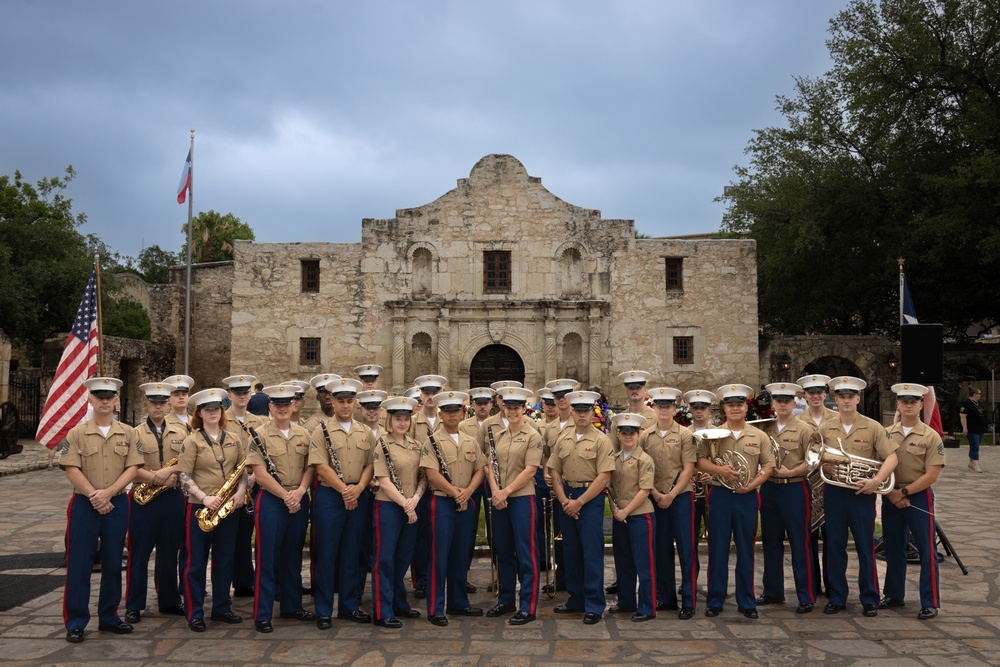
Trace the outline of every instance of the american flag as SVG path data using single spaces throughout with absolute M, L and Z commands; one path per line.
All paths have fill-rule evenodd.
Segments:
M 87 412 L 87 391 L 83 382 L 96 372 L 98 351 L 97 310 L 97 268 L 95 264 L 61 358 L 43 410 L 36 436 L 37 442 L 51 449 L 58 445 L 70 430 L 84 418 Z

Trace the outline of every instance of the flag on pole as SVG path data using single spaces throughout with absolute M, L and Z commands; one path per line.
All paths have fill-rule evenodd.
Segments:
M 902 302 L 901 315 L 902 320 L 900 325 L 911 324 L 917 324 L 918 322 L 910 291 L 904 275 L 901 275 L 901 298 Z
M 96 372 L 99 347 L 97 317 L 97 268 L 96 263 L 89 279 L 70 334 L 68 338 L 43 410 L 36 436 L 38 442 L 50 449 L 56 447 L 71 429 L 86 416 L 88 403 L 84 381 Z
M 929 392 L 924 396 L 923 415 L 923 422 L 940 435 L 943 435 L 943 426 L 940 412 L 939 405 L 936 399 L 936 394 L 933 386 L 928 386 Z
M 177 200 L 178 204 L 183 204 L 186 200 L 188 191 L 191 185 L 192 155 L 190 148 L 185 162 L 177 193 Z

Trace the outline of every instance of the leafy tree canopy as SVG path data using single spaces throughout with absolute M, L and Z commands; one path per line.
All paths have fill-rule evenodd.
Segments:
M 179 254 L 164 250 L 155 244 L 143 249 L 136 258 L 135 267 L 147 283 L 156 284 L 164 284 L 169 283 L 169 268 L 181 263 Z
M 787 125 L 756 130 L 746 150 L 750 164 L 736 167 L 736 181 L 722 199 L 728 203 L 722 230 L 758 240 L 760 322 L 766 333 L 884 333 L 898 330 L 898 258 L 902 256 L 921 322 L 943 322 L 953 336 L 999 323 L 994 296 L 1000 292 L 1000 223 L 1000 0 L 855 0 L 832 20 L 828 45 L 834 67 L 820 78 L 796 78 L 795 96 L 776 98 Z
M 202 213 L 192 219 L 192 261 L 197 262 L 228 261 L 233 259 L 233 241 L 237 239 L 254 240 L 254 232 L 250 226 L 231 213 L 223 214 L 210 210 Z M 187 244 L 185 241 L 181 253 L 181 258 L 186 262 Z M 183 224 L 182 231 L 187 236 L 187 224 Z

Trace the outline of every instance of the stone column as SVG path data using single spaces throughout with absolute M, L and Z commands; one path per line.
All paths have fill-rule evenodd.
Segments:
M 439 312 L 438 323 L 437 344 L 438 348 L 437 363 L 437 373 L 449 379 L 449 386 L 454 387 L 458 386 L 456 383 L 457 379 L 450 378 L 450 320 L 448 308 L 442 307 Z
M 556 378 L 557 369 L 556 342 L 556 324 L 553 311 L 550 307 L 545 309 L 544 334 L 544 351 L 542 361 L 544 365 L 544 381 L 548 381 Z
M 393 325 L 392 372 L 392 390 L 395 391 L 401 390 L 405 385 L 405 348 L 406 344 L 405 337 L 405 317 L 402 313 L 402 309 L 396 308 L 392 319 Z
M 601 333 L 602 329 L 602 320 L 600 309 L 596 307 L 592 307 L 590 313 L 589 320 L 590 324 L 589 341 L 589 376 L 588 383 L 591 385 L 600 384 L 603 380 L 601 371 L 603 360 L 603 346 Z

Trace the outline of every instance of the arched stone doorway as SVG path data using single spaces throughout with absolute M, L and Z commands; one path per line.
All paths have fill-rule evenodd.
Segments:
M 514 380 L 524 383 L 525 369 L 523 361 L 516 351 L 506 345 L 494 344 L 480 349 L 473 358 L 470 367 L 470 388 L 486 386 L 499 380 Z
M 840 375 L 852 376 L 867 380 L 864 374 L 858 366 L 849 360 L 843 357 L 830 355 L 822 357 L 806 365 L 804 369 L 804 375 L 815 374 L 823 374 L 833 377 Z

